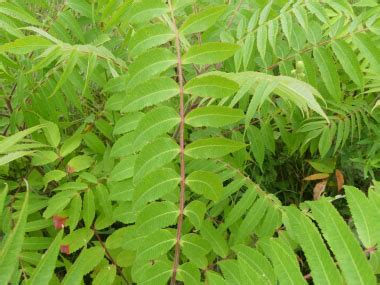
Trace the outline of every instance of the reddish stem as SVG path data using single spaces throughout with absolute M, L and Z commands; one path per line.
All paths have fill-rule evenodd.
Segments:
M 185 147 L 184 136 L 184 123 L 185 119 L 184 100 L 184 83 L 182 63 L 180 42 L 178 28 L 177 28 L 172 5 L 171 0 L 169 0 L 168 3 L 171 11 L 171 15 L 173 24 L 173 28 L 175 33 L 175 39 L 177 58 L 177 76 L 179 85 L 180 105 L 180 124 L 179 128 L 180 140 L 180 172 L 181 180 L 180 184 L 179 213 L 177 228 L 176 242 L 175 249 L 172 275 L 170 284 L 172 285 L 176 284 L 176 277 L 180 259 L 180 255 L 181 249 L 180 244 L 182 227 L 184 215 L 185 197 L 185 164 L 184 151 Z

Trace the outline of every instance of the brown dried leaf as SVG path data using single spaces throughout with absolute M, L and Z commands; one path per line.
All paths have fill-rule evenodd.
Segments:
M 319 200 L 322 195 L 324 192 L 326 187 L 327 181 L 327 179 L 324 180 L 316 184 L 313 190 L 313 200 Z
M 329 177 L 329 174 L 327 173 L 315 173 L 317 174 L 313 174 L 304 178 L 304 180 L 309 181 L 316 180 L 320 180 L 325 179 Z
M 341 192 L 342 189 L 344 184 L 344 176 L 342 172 L 338 169 L 336 169 L 335 174 L 337 182 L 337 186 L 338 192 Z

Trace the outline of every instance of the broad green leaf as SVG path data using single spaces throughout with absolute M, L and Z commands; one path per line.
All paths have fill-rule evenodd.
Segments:
M 187 145 L 185 149 L 185 154 L 191 157 L 196 158 L 218 158 L 237 151 L 246 147 L 244 143 L 224 138 L 218 137 L 219 138 L 214 138 L 200 139 Z
M 154 171 L 147 175 L 137 184 L 133 194 L 134 206 L 137 208 L 145 203 L 153 201 L 161 198 L 165 195 L 173 191 L 177 186 L 180 181 L 180 176 L 173 170 L 169 168 L 164 168 Z
M 162 24 L 155 24 L 139 29 L 133 36 L 129 42 L 128 48 L 130 56 L 134 57 L 139 55 L 149 49 L 164 44 L 169 41 L 173 39 L 175 36 L 174 32 L 167 26 Z
M 231 259 L 226 259 L 219 262 L 218 263 L 219 267 L 220 267 L 225 279 L 227 284 L 239 284 L 239 285 L 247 281 L 249 285 L 249 281 L 243 280 L 242 276 L 240 274 L 240 269 L 237 260 Z
M 31 285 L 48 284 L 51 279 L 54 272 L 57 258 L 60 250 L 60 246 L 63 234 L 63 230 L 60 230 L 46 252 L 42 257 L 38 264 L 32 273 L 30 278 L 27 283 Z
M 198 65 L 214 64 L 225 60 L 233 56 L 240 46 L 235 44 L 229 43 L 214 42 L 210 42 L 202 45 L 198 45 L 190 47 L 190 49 L 184 54 L 183 59 L 183 64 L 200 64 Z
M 257 48 L 262 59 L 265 63 L 265 57 L 267 50 L 267 35 L 268 35 L 267 31 L 267 27 L 265 25 L 258 27 L 257 36 Z
M 131 132 L 124 135 L 118 139 L 116 141 L 113 145 L 111 151 L 110 156 L 118 158 L 119 157 L 124 157 L 130 155 L 134 153 L 133 147 L 133 143 L 135 138 L 135 132 Z
M 1 245 L 0 254 L 0 284 L 8 284 L 12 277 L 13 272 L 18 268 L 19 256 L 21 251 L 24 238 L 25 234 L 25 226 L 27 221 L 29 201 L 29 195 L 28 183 L 27 187 L 20 212 L 19 213 L 19 217 L 14 227 L 10 233 L 6 237 L 3 241 Z
M 212 285 L 228 285 L 228 284 L 224 278 L 219 274 L 216 273 L 216 272 L 209 270 L 208 270 L 206 274 L 207 278 L 206 276 L 207 283 L 205 284 Z
M 309 219 L 295 207 L 286 207 L 286 222 L 289 226 L 289 231 L 294 235 L 304 251 L 309 266 L 310 266 L 313 279 L 316 284 L 342 284 L 342 277 L 324 243 L 324 241 L 320 235 L 318 230 L 311 220 Z
M 199 270 L 193 263 L 189 262 L 186 263 L 182 264 L 181 264 L 178 269 L 177 280 L 184 282 L 184 284 L 195 285 L 201 284 L 200 283 L 201 275 Z
M 216 229 L 215 228 L 210 221 L 204 221 L 200 231 L 201 232 L 201 236 L 206 239 L 210 243 L 213 250 L 216 254 L 224 258 L 228 255 L 229 250 L 227 242 L 221 232 Z
M 206 206 L 204 203 L 197 200 L 194 200 L 188 204 L 185 208 L 184 211 L 184 215 L 188 217 L 190 221 L 194 226 L 195 228 L 200 229 L 202 225 L 206 211 Z
M 200 257 L 205 256 L 211 251 L 211 246 L 209 242 L 205 239 L 201 237 L 197 234 L 190 233 L 185 235 L 181 238 L 181 247 L 183 252 L 185 256 L 191 260 L 191 259 Z
M 186 116 L 185 121 L 188 124 L 195 127 L 204 127 L 202 126 L 211 127 L 221 127 L 232 124 L 238 122 L 244 118 L 244 114 L 242 110 L 238 109 L 235 109 L 223 106 L 209 106 L 197 108 L 192 111 Z
M 43 49 L 48 47 L 51 46 L 51 42 L 42 37 L 30 35 L 19 39 L 14 40 L 16 41 L 6 43 L 2 45 L 0 45 L 0 53 L 8 52 L 9 53 L 18 54 L 23 55 L 21 54 L 26 54 L 32 52 L 36 50 Z
M 152 260 L 157 258 L 168 252 L 176 243 L 176 235 L 174 231 L 164 230 L 166 229 L 161 229 L 156 231 L 145 237 L 144 241 L 140 245 L 137 251 L 137 261 L 148 260 Z
M 79 172 L 88 168 L 93 164 L 94 160 L 92 157 L 85 155 L 78 155 L 80 156 L 76 156 L 70 160 L 67 164 L 67 166 L 68 172 L 72 173 L 73 172 Z
M 180 121 L 179 115 L 172 107 L 163 106 L 155 109 L 147 113 L 139 122 L 137 126 L 138 133 L 136 136 L 134 143 L 134 149 L 139 150 L 145 145 L 157 137 L 168 132 L 174 128 L 174 126 L 178 125 Z
M 87 274 L 95 268 L 101 261 L 104 255 L 104 251 L 102 247 L 96 246 L 97 247 L 92 247 L 88 249 L 84 248 L 81 252 L 79 256 L 75 261 L 68 271 L 63 280 L 61 284 L 65 285 L 80 284 L 83 279 L 83 276 Z
M 82 139 L 82 135 L 80 134 L 75 134 L 63 142 L 63 143 L 60 149 L 60 153 L 59 151 L 61 157 L 65 157 L 66 156 L 72 152 L 77 148 L 80 146 Z
M 45 121 L 46 120 L 41 120 L 41 122 L 44 126 L 44 128 L 43 128 L 45 136 L 48 142 L 51 146 L 55 148 L 59 145 L 60 141 L 61 138 L 59 129 L 57 125 L 51 122 Z
M 347 200 L 355 225 L 357 231 L 360 239 L 365 247 L 366 248 L 371 248 L 380 242 L 380 224 L 377 218 L 379 216 L 373 213 L 376 213 L 376 209 L 371 202 L 365 195 L 362 191 L 352 186 L 344 186 L 344 188 Z
M 114 265 L 106 265 L 99 271 L 93 281 L 93 284 L 96 285 L 109 285 L 113 284 L 114 281 L 116 276 L 116 266 Z
M 123 105 L 122 112 L 130 112 L 137 111 L 150 106 L 166 101 L 175 96 L 179 93 L 179 88 L 177 84 L 173 79 L 166 77 L 161 77 L 157 78 L 154 78 L 135 87 L 125 98 Z
M 179 209 L 174 203 L 167 201 L 160 202 L 153 202 L 148 205 L 141 210 L 138 215 L 136 223 L 138 232 L 142 234 L 149 234 L 159 229 L 167 227 L 173 225 L 177 222 L 177 218 L 179 214 Z
M 188 93 L 197 96 L 202 97 L 221 98 L 228 97 L 232 95 L 239 90 L 239 86 L 236 82 L 223 77 L 218 75 L 206 75 L 208 74 L 196 77 L 187 82 L 184 88 L 185 93 Z
M 132 271 L 133 280 L 137 282 L 138 284 L 147 285 L 166 284 L 172 274 L 172 262 L 165 260 L 157 259 L 152 265 L 152 261 L 147 261 L 143 264 L 135 263 Z M 138 268 L 135 271 L 134 268 Z
M 115 135 L 127 133 L 132 131 L 135 130 L 140 120 L 145 116 L 144 113 L 140 112 L 134 112 L 123 115 L 118 121 L 117 121 L 113 130 L 113 134 Z
M 89 3 L 84 0 L 67 0 L 65 4 L 73 10 L 88 18 L 92 18 L 92 9 Z
M 259 165 L 262 170 L 265 156 L 265 146 L 263 141 L 261 137 L 261 133 L 259 129 L 257 127 L 253 126 L 249 126 L 247 134 L 251 145 L 250 144 L 251 151 L 255 159 Z
M 115 165 L 110 174 L 110 181 L 121 181 L 132 177 L 133 176 L 135 161 L 136 161 L 136 157 L 137 156 L 134 155 L 123 158 L 118 164 Z
M 76 191 L 63 191 L 55 195 L 48 200 L 48 206 L 44 212 L 43 215 L 44 218 L 47 219 L 60 212 L 68 205 L 76 193 Z
M 204 171 L 193 171 L 186 179 L 186 183 L 192 191 L 200 195 L 203 195 L 204 197 L 213 201 L 218 201 L 222 197 L 223 193 L 223 185 L 221 180 L 218 175 L 212 172 Z
M 377 284 L 371 267 L 364 254 L 359 244 L 343 219 L 335 208 L 325 198 L 321 198 L 320 200 L 308 203 L 325 239 L 333 252 L 347 284 Z
M 147 51 L 139 56 L 129 67 L 131 78 L 128 84 L 128 88 L 131 89 L 135 87 L 139 84 L 161 73 L 177 63 L 177 59 L 175 55 L 168 49 L 162 48 L 156 48 Z
M 179 32 L 184 35 L 194 33 L 202 32 L 213 26 L 220 17 L 226 10 L 228 6 L 222 5 L 216 6 L 208 8 L 201 12 L 196 14 L 193 14 L 187 18 L 185 22 L 180 26 Z
M 133 3 L 131 8 L 127 14 L 126 16 L 129 23 L 135 23 L 133 24 L 139 23 L 146 22 L 155 17 L 158 17 L 167 12 L 168 8 L 162 1 L 152 0 L 145 0 Z
M 345 71 L 360 89 L 363 87 L 364 81 L 363 74 L 360 68 L 360 63 L 359 63 L 355 54 L 350 47 L 345 41 L 341 40 L 337 40 L 332 42 L 332 47 L 334 52 L 342 66 Z
M 172 161 L 176 157 L 179 152 L 179 147 L 177 143 L 172 139 L 167 137 L 162 137 L 164 138 L 159 138 L 145 146 L 142 150 L 138 156 L 135 163 L 134 172 L 134 182 L 136 183 L 140 180 L 146 175 L 155 170 L 156 170 Z
M 69 252 L 70 254 L 75 252 L 83 247 L 85 247 L 91 240 L 94 234 L 93 230 L 88 228 L 82 228 L 76 230 L 65 236 L 61 242 L 61 245 L 65 245 L 69 247 Z
M 339 76 L 336 67 L 330 51 L 323 47 L 313 49 L 313 54 L 316 62 L 320 71 L 322 79 L 325 84 L 327 89 L 330 94 L 331 98 L 335 100 L 335 102 L 340 102 L 341 98 L 341 93 Z
M 53 162 L 57 160 L 60 157 L 53 151 L 39 151 L 35 153 L 34 152 L 32 160 L 32 164 L 37 166 L 41 165 L 45 165 Z

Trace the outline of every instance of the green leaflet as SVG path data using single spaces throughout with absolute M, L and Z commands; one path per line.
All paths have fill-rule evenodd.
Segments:
M 221 198 L 223 194 L 223 186 L 222 182 L 219 177 L 219 176 L 212 172 L 204 171 L 193 171 L 186 179 L 186 183 L 192 191 L 198 194 L 202 195 L 206 198 L 215 202 Z
M 21 251 L 25 233 L 25 226 L 27 221 L 29 200 L 29 187 L 26 181 L 26 186 L 27 188 L 21 210 L 20 209 L 19 216 L 17 222 L 12 230 L 6 237 L 2 244 L 0 252 L 0 269 L 1 267 L 0 276 L 0 284 L 8 284 L 12 277 L 12 275 L 16 268 L 18 268 L 18 258 Z
M 196 127 L 200 127 L 204 126 L 209 127 L 221 127 L 235 123 L 243 119 L 244 115 L 243 111 L 239 109 L 233 109 L 228 107 L 220 106 L 209 106 L 205 107 L 202 107 L 195 109 L 188 114 L 185 119 L 185 122 L 190 125 Z
M 75 284 L 79 284 L 83 280 L 83 276 L 92 271 L 95 266 L 100 263 L 104 255 L 104 251 L 103 248 L 96 246 L 98 247 L 93 247 L 88 249 L 84 248 L 81 252 L 78 258 L 76 259 L 75 263 L 71 266 L 62 282 L 63 285 Z
M 8 184 L 4 184 L 4 188 L 1 190 L 0 195 L 0 221 L 2 221 L 2 217 L 4 209 L 4 207 L 6 199 L 8 192 Z
M 144 145 L 148 143 L 157 137 L 168 132 L 176 126 L 180 122 L 180 118 L 177 112 L 172 108 L 163 106 L 155 109 L 147 113 L 139 122 L 137 126 L 138 133 L 135 139 L 134 144 L 134 148 L 136 151 L 141 149 Z
M 317 222 L 322 231 L 324 237 L 328 243 L 335 256 L 347 284 L 376 284 L 375 278 L 372 269 L 354 236 L 342 218 L 334 207 L 324 197 L 318 201 L 308 203 Z
M 372 42 L 368 35 L 368 34 L 363 33 L 359 33 L 353 36 L 353 41 L 356 46 L 358 46 L 359 49 L 366 59 L 367 59 L 371 66 L 377 69 L 380 64 L 380 60 L 379 57 L 380 51 L 378 47 Z
M 229 250 L 228 245 L 221 232 L 214 228 L 214 227 L 210 221 L 204 221 L 200 231 L 202 237 L 209 241 L 214 252 L 218 255 L 222 257 L 226 257 L 228 254 Z
M 204 44 L 200 46 L 193 46 L 184 54 L 183 59 L 183 64 L 191 64 L 191 63 L 200 65 L 213 64 L 223 61 L 234 55 L 236 51 L 240 48 L 239 45 L 228 43 L 210 42 Z
M 178 275 L 177 279 L 187 284 L 194 285 L 200 284 L 201 275 L 199 270 L 193 263 L 189 262 L 183 264 L 181 264 L 178 271 Z
M 172 273 L 172 262 L 166 260 L 158 259 L 152 265 L 151 261 L 145 261 L 143 264 L 139 263 L 135 263 L 132 269 L 132 274 L 133 278 L 138 284 L 149 285 L 163 284 L 167 283 L 167 282 L 170 277 Z
M 9 149 L 14 146 L 26 136 L 31 134 L 37 130 L 42 128 L 43 126 L 44 125 L 40 125 L 18 132 L 11 136 L 9 136 L 0 141 L 0 153 L 5 154 L 6 154 Z
M 82 228 L 71 232 L 71 233 L 65 236 L 61 242 L 61 245 L 67 245 L 69 248 L 69 252 L 70 254 L 75 252 L 83 247 L 84 247 L 89 243 L 91 239 L 94 234 L 93 230 L 88 228 Z
M 116 276 L 116 266 L 114 265 L 106 265 L 100 270 L 93 281 L 93 284 L 96 285 L 109 285 L 113 284 L 114 281 Z
M 334 52 L 342 66 L 345 71 L 360 89 L 363 87 L 364 81 L 363 75 L 360 69 L 360 65 L 355 54 L 350 47 L 345 41 L 341 40 L 337 40 L 332 43 L 332 47 Z
M 63 234 L 63 230 L 60 230 L 48 249 L 39 262 L 37 266 L 31 275 L 30 279 L 29 279 L 27 284 L 33 285 L 44 284 L 48 284 L 51 279 L 54 272 L 57 257 L 58 257 L 61 242 Z
M 168 9 L 167 5 L 160 1 L 150 0 L 144 0 L 142 1 L 133 3 L 132 6 L 128 12 L 126 16 L 127 21 L 130 23 L 135 23 L 133 24 L 144 22 L 146 22 L 151 19 L 155 17 L 157 17 L 165 13 Z
M 320 235 L 315 225 L 295 207 L 288 207 L 286 210 L 286 223 L 289 228 L 290 233 L 295 235 L 298 242 L 301 246 L 306 256 L 309 266 L 310 266 L 313 279 L 316 284 L 342 284 L 342 277 L 333 260 L 328 250 L 325 246 L 324 241 Z
M 151 203 L 142 209 L 139 213 L 137 217 L 136 224 L 138 227 L 137 229 L 140 234 L 149 234 L 159 229 L 167 227 L 175 224 L 177 220 L 179 214 L 179 210 L 177 206 L 173 203 L 168 201 L 162 202 L 155 202 Z
M 268 259 L 263 256 L 260 252 L 250 247 L 244 245 L 234 246 L 233 250 L 237 253 L 238 262 L 244 266 L 245 265 L 248 270 L 247 275 L 256 275 L 255 278 L 262 284 L 276 284 L 276 276 L 274 272 L 273 268 Z
M 248 211 L 245 217 L 238 230 L 235 243 L 239 243 L 240 242 L 253 233 L 256 227 L 262 220 L 266 213 L 266 209 L 269 207 L 268 203 L 265 198 L 258 198 Z
M 71 159 L 67 164 L 67 168 L 68 168 L 70 172 L 79 172 L 88 168 L 93 164 L 94 160 L 94 159 L 89 156 L 85 155 L 80 155 Z
M 88 189 L 85 193 L 83 199 L 83 219 L 86 227 L 89 228 L 90 228 L 95 217 L 95 200 L 94 195 L 91 189 Z
M 166 43 L 174 38 L 175 36 L 172 30 L 168 26 L 161 24 L 156 24 L 144 27 L 137 31 L 135 35 L 130 39 L 128 47 L 130 56 L 134 57 L 139 55 L 149 49 Z
M 232 95 L 239 90 L 239 86 L 237 83 L 222 76 L 216 75 L 206 75 L 195 77 L 185 84 L 184 89 L 185 93 L 188 93 L 196 96 L 203 97 L 221 98 L 228 97 Z
M 110 175 L 110 181 L 121 181 L 132 177 L 134 172 L 134 167 L 136 159 L 136 155 L 134 155 L 123 158 L 118 164 L 117 163 L 111 172 Z
M 16 4 L 16 3 L 7 2 L 4 2 L 0 3 L 0 13 L 8 16 L 23 22 L 26 23 L 37 26 L 41 26 L 41 23 L 26 10 L 21 6 Z
M 167 137 L 163 137 L 155 140 L 144 147 L 141 152 L 137 157 L 134 168 L 134 173 L 133 180 L 135 184 L 140 180 L 146 175 L 155 170 L 156 170 L 172 161 L 176 157 L 179 152 L 179 147 L 175 141 Z
M 194 200 L 187 205 L 184 210 L 184 215 L 188 217 L 191 223 L 198 229 L 200 229 L 203 223 L 204 217 L 206 210 L 206 205 L 198 200 Z
M 340 102 L 342 97 L 340 86 L 340 82 L 336 67 L 330 51 L 325 48 L 322 47 L 313 49 L 313 54 L 321 74 L 321 76 L 326 86 L 326 87 L 330 94 L 331 98 L 337 102 Z
M 207 271 L 207 275 L 206 279 L 208 283 L 206 284 L 213 285 L 227 285 L 227 282 L 223 279 L 221 275 L 218 274 L 213 271 Z
M 128 88 L 132 89 L 147 80 L 148 80 L 166 70 L 172 66 L 176 64 L 177 60 L 175 55 L 169 50 L 164 48 L 156 48 L 147 51 L 139 56 L 129 67 L 129 71 L 131 77 L 128 83 Z
M 180 181 L 180 177 L 174 170 L 167 168 L 162 168 L 164 169 L 159 169 L 145 176 L 136 186 L 133 195 L 134 205 L 135 209 L 144 204 L 161 198 L 165 195 L 173 191 L 177 186 Z
M 227 6 L 223 5 L 211 7 L 199 13 L 189 16 L 185 22 L 180 26 L 179 32 L 184 35 L 194 33 L 202 32 L 213 26 L 220 17 L 226 10 Z
M 43 128 L 45 136 L 49 144 L 55 148 L 59 145 L 60 141 L 61 138 L 59 129 L 57 125 L 51 122 L 40 120 L 41 124 L 45 125 L 44 126 L 44 128 Z
M 140 112 L 133 112 L 124 115 L 117 121 L 113 130 L 113 134 L 115 135 L 127 133 L 132 131 L 136 129 L 137 126 L 140 121 L 145 115 L 144 113 Z
M 194 259 L 205 256 L 211 251 L 211 246 L 209 242 L 205 239 L 201 237 L 197 234 L 190 233 L 185 235 L 181 238 L 181 247 L 183 252 L 185 256 L 191 260 Z
M 307 284 L 300 271 L 298 263 L 296 256 L 293 252 L 289 245 L 284 241 L 278 238 L 274 238 L 267 240 L 262 240 L 263 242 L 262 246 L 263 246 L 265 253 L 271 260 L 276 274 L 281 285 L 282 284 Z
M 37 36 L 30 35 L 16 40 L 12 42 L 6 43 L 2 45 L 0 45 L 0 53 L 2 53 L 6 52 L 20 55 L 25 54 L 32 52 L 36 50 L 47 48 L 52 45 L 50 41 L 44 38 Z
M 137 261 L 146 261 L 158 258 L 169 251 L 174 245 L 176 241 L 176 236 L 175 231 L 172 231 L 161 229 L 156 231 L 145 237 L 143 241 L 140 245 L 137 251 Z
M 135 132 L 130 132 L 117 139 L 115 143 L 113 144 L 110 155 L 112 157 L 124 157 L 133 154 L 134 150 L 133 149 L 133 144 L 135 137 Z
M 370 201 L 363 192 L 356 188 L 352 186 L 344 186 L 345 191 L 348 204 L 360 239 L 365 247 L 366 248 L 370 248 L 374 246 L 379 243 L 380 239 L 380 225 L 377 219 L 377 215 L 375 215 L 376 209 Z
M 123 103 L 124 107 L 122 108 L 122 112 L 130 112 L 137 111 L 150 106 L 166 101 L 175 96 L 179 93 L 179 88 L 177 84 L 173 79 L 166 77 L 157 77 L 159 78 L 154 78 L 135 87 L 125 99 Z
M 216 138 L 200 139 L 187 145 L 185 149 L 185 154 L 191 157 L 196 158 L 218 158 L 237 151 L 245 147 L 246 145 L 240 142 L 220 137 L 221 138 Z

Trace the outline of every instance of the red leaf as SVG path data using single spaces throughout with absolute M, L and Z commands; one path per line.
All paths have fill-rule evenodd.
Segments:
M 67 165 L 67 169 L 66 169 L 68 174 L 71 174 L 77 171 L 72 167 L 68 166 Z
M 60 252 L 65 254 L 68 255 L 70 254 L 70 250 L 69 245 L 61 245 L 60 248 Z
M 304 180 L 308 181 L 315 180 L 320 180 L 325 179 L 329 177 L 329 174 L 327 173 L 316 173 L 314 174 L 313 174 L 304 178 Z
M 63 228 L 64 228 L 66 220 L 68 219 L 67 217 L 63 217 L 55 215 L 54 217 L 53 215 L 53 221 L 55 229 L 59 230 Z

